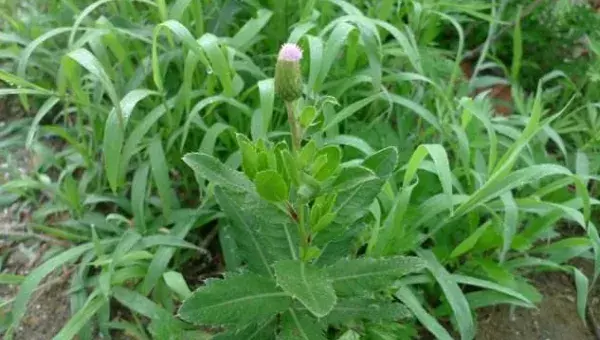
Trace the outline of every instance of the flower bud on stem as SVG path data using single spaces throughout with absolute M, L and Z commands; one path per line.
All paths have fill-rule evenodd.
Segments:
M 292 145 L 294 152 L 298 152 L 301 146 L 301 140 L 302 138 L 300 128 L 294 110 L 295 108 L 294 103 L 302 96 L 302 80 L 300 66 L 300 61 L 302 58 L 302 50 L 295 44 L 287 43 L 282 46 L 279 53 L 275 70 L 275 88 L 276 92 L 285 102 L 292 139 Z

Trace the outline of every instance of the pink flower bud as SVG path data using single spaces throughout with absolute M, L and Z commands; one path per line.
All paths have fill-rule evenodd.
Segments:
M 291 43 L 286 43 L 281 48 L 278 57 L 275 73 L 275 88 L 276 92 L 284 101 L 289 102 L 295 101 L 302 96 L 302 81 L 300 65 L 300 61 L 302 58 L 302 51 L 298 45 Z
M 281 48 L 278 56 L 278 60 L 297 62 L 301 60 L 303 55 L 302 49 L 297 45 L 292 43 L 284 43 Z

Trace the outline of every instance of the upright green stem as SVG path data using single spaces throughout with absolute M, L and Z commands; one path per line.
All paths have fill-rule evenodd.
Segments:
M 288 122 L 290 127 L 292 146 L 294 157 L 297 157 L 301 147 L 301 137 L 302 139 L 300 128 L 294 112 L 294 102 L 290 101 L 285 101 L 288 118 Z M 296 210 L 298 213 L 298 227 L 300 239 L 300 243 L 299 247 L 301 254 L 301 259 L 304 261 L 307 255 L 309 247 L 309 242 L 308 238 L 309 236 L 305 221 L 305 205 L 301 200 L 297 202 Z
M 304 261 L 308 252 L 309 245 L 308 238 L 308 233 L 306 228 L 305 219 L 305 209 L 304 204 L 300 203 L 298 208 L 299 208 L 298 214 L 299 220 L 298 224 L 299 228 L 300 239 L 301 259 Z
M 288 118 L 288 122 L 290 126 L 291 135 L 292 139 L 292 147 L 295 154 L 300 150 L 301 144 L 301 135 L 299 126 L 294 113 L 294 107 L 293 102 L 286 101 L 285 103 L 287 111 Z

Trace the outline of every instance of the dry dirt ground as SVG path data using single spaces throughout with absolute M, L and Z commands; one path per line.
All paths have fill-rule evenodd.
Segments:
M 537 310 L 518 308 L 511 314 L 509 308 L 505 306 L 485 309 L 479 311 L 478 330 L 477 340 L 496 340 L 511 339 L 534 340 L 600 340 L 600 329 L 593 330 L 598 327 L 597 321 L 588 321 L 586 326 L 577 313 L 575 299 L 576 293 L 571 276 L 561 273 L 546 273 L 536 277 L 533 282 L 544 296 L 542 301 Z M 594 320 L 600 320 L 600 290 L 597 286 L 595 292 L 589 299 L 590 306 L 589 310 L 594 314 Z
M 49 277 L 43 283 L 30 302 L 25 316 L 15 334 L 16 340 L 49 340 L 59 331 L 69 318 L 69 301 L 66 292 L 69 285 L 63 280 L 56 280 L 56 277 Z M 28 234 L 26 224 L 23 220 L 23 211 L 19 205 L 0 207 L 0 273 L 25 275 L 43 260 L 44 253 L 47 248 L 44 243 L 34 239 L 26 238 L 20 239 L 18 235 Z M 31 163 L 28 152 L 22 148 L 13 150 L 4 150 L 0 156 L 0 184 L 12 179 L 27 171 Z M 15 296 L 18 290 L 18 286 L 0 284 L 0 338 L 8 320 L 10 304 L 4 302 L 10 302 Z M 0 102 L 0 128 L 5 127 L 7 123 L 23 118 L 22 110 L 15 109 L 14 103 Z M 14 136 L 10 135 L 2 138 L 11 138 Z

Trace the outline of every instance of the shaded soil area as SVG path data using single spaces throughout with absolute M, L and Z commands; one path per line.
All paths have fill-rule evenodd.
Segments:
M 68 281 L 62 277 L 54 275 L 47 278 L 34 293 L 28 305 L 26 313 L 15 333 L 15 340 L 45 340 L 50 339 L 60 331 L 70 316 L 68 294 Z M 41 254 L 46 247 L 38 247 L 39 254 L 27 254 L 27 248 L 21 248 L 17 245 L 13 245 L 11 249 L 4 248 L 1 255 L 7 255 L 6 260 L 2 267 L 2 273 L 26 275 L 37 265 Z M 0 324 L 5 328 L 10 322 L 10 304 L 18 292 L 18 285 L 0 285 L 0 301 L 7 304 L 0 308 Z M 0 229 L 11 228 L 5 224 Z M 6 243 L 0 243 L 6 247 Z
M 511 339 L 534 340 L 599 340 L 600 329 L 594 330 L 598 326 L 597 321 L 600 316 L 600 290 L 597 286 L 595 291 L 588 300 L 590 313 L 594 320 L 588 320 L 587 325 L 582 320 L 577 313 L 576 304 L 576 290 L 572 277 L 564 273 L 546 273 L 536 276 L 533 282 L 540 291 L 544 297 L 537 310 L 517 308 L 512 311 L 506 306 L 482 309 L 478 311 L 479 319 L 477 340 L 494 340 Z
M 30 340 L 45 340 L 53 338 L 62 328 L 66 323 L 70 317 L 69 304 L 67 293 L 68 286 L 67 282 L 62 284 L 54 286 L 46 290 L 39 292 L 37 298 L 30 302 L 26 315 L 23 319 L 15 334 L 15 339 Z

